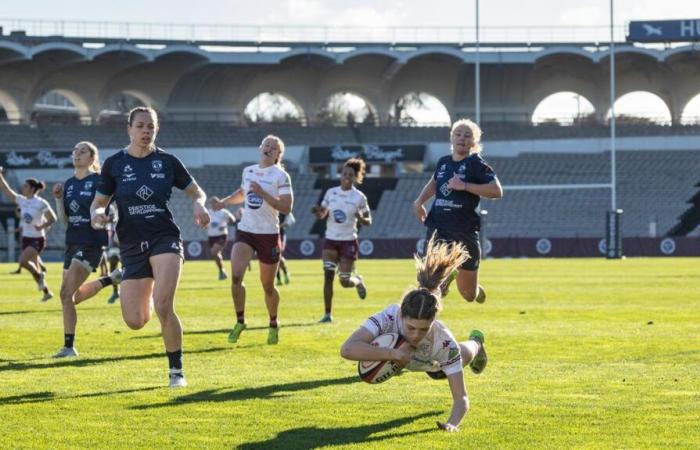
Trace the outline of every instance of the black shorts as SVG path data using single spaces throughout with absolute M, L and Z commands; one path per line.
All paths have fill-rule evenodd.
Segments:
M 63 269 L 68 270 L 73 260 L 75 260 L 89 271 L 95 272 L 100 263 L 103 253 L 101 246 L 92 246 L 81 244 L 71 244 L 73 245 L 68 245 L 65 251 L 65 253 Z
M 436 241 L 449 243 L 458 242 L 465 246 L 469 253 L 470 257 L 465 263 L 460 266 L 461 269 L 466 270 L 475 271 L 479 268 L 481 256 L 481 249 L 479 237 L 479 232 L 476 230 L 468 232 L 458 232 L 429 228 L 426 235 L 426 246 L 434 231 L 435 233 Z
M 180 256 L 184 261 L 184 252 L 182 240 L 176 236 L 161 236 L 129 246 L 120 246 L 121 263 L 123 268 L 123 280 L 132 279 L 153 278 L 153 274 L 149 259 L 152 256 L 168 253 L 174 253 Z

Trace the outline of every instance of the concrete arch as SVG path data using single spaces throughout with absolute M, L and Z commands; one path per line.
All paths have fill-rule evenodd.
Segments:
M 576 91 L 570 90 L 564 91 L 559 91 L 551 93 L 540 99 L 534 106 L 531 110 L 530 119 L 531 123 L 535 123 L 535 114 L 537 110 L 544 102 L 548 100 L 553 96 L 557 94 L 570 93 L 579 96 L 592 106 L 593 109 L 592 114 L 596 114 L 595 106 L 592 100 Z M 571 117 L 572 118 L 576 116 L 573 113 L 576 111 L 572 111 L 572 114 L 568 114 L 564 117 L 561 117 L 562 119 Z
M 580 47 L 566 46 L 559 47 L 549 47 L 535 53 L 534 62 L 538 62 L 541 60 L 551 56 L 559 56 L 574 55 L 582 57 L 591 62 L 595 62 L 596 58 L 593 53 Z
M 263 90 L 258 92 L 251 96 L 247 96 L 242 103 L 241 114 L 244 115 L 247 108 L 250 103 L 257 97 L 262 94 L 267 93 L 275 95 L 279 95 L 290 101 L 299 113 L 300 115 L 300 122 L 303 124 L 307 124 L 309 119 L 308 115 L 305 109 L 299 101 L 292 95 L 291 95 L 286 91 L 282 89 L 271 89 L 269 90 Z
M 390 105 L 389 112 L 391 112 L 391 110 L 397 101 L 405 96 L 413 93 L 422 94 L 426 94 L 438 100 L 445 109 L 447 111 L 449 124 L 453 122 L 455 115 L 454 111 L 451 109 L 445 101 L 445 99 L 425 89 L 418 90 L 408 90 L 397 96 L 395 96 Z
M 76 108 L 81 121 L 87 123 L 91 123 L 93 119 L 91 108 L 87 101 L 79 94 L 72 90 L 58 87 L 44 90 L 40 95 L 34 96 L 28 109 L 34 111 L 34 105 L 39 97 L 50 92 L 55 92 L 67 98 Z
M 308 49 L 300 48 L 301 49 L 296 49 L 282 55 L 279 60 L 280 63 L 299 56 L 317 56 L 327 60 L 333 63 L 337 62 L 336 56 L 333 54 L 324 50 L 309 48 Z
M 0 105 L 4 109 L 7 116 L 9 122 L 13 124 L 17 124 L 23 121 L 22 112 L 19 106 L 17 101 L 7 92 L 0 90 Z
M 28 60 L 29 58 L 27 49 L 25 46 L 12 42 L 4 41 L 0 41 L 0 55 L 4 53 L 8 56 L 0 56 L 0 60 L 0 64 L 4 64 L 15 61 L 20 60 Z
M 182 53 L 192 55 L 201 58 L 207 62 L 211 62 L 211 57 L 209 53 L 199 47 L 183 45 L 171 45 L 173 46 L 168 46 L 156 52 L 156 53 L 152 60 L 159 59 L 166 56 L 178 53 Z
M 615 99 L 615 104 L 617 105 L 620 100 L 627 95 L 633 93 L 645 93 L 650 94 L 658 98 L 662 103 L 665 108 L 665 112 L 668 113 L 669 119 L 672 122 L 674 119 L 673 115 L 673 111 L 668 100 L 668 97 L 662 93 L 647 89 L 627 89 L 623 92 L 619 92 Z M 611 106 L 608 104 L 606 109 L 600 112 L 604 114 L 603 119 L 607 121 L 607 118 L 610 114 L 611 110 Z M 616 107 L 616 116 L 619 116 L 623 114 L 617 106 Z
M 395 52 L 389 49 L 383 48 L 360 48 L 352 51 L 341 55 L 337 57 L 338 63 L 342 64 L 349 60 L 360 57 L 365 56 L 385 56 L 390 59 L 396 61 L 400 59 Z
M 653 49 L 649 49 L 637 47 L 627 46 L 620 47 L 616 47 L 615 54 L 617 59 L 618 56 L 626 54 L 631 54 L 646 57 L 656 62 L 662 62 L 664 58 L 663 53 Z M 595 58 L 595 62 L 603 62 L 609 60 L 610 56 L 609 52 L 605 52 L 597 55 Z
M 337 88 L 320 95 L 320 99 L 315 108 L 314 115 L 317 115 L 318 113 L 330 97 L 336 94 L 349 93 L 361 98 L 366 104 L 371 113 L 375 119 L 375 123 L 379 124 L 379 111 L 377 107 L 373 102 L 370 96 L 356 88 L 338 89 Z
M 91 59 L 93 60 L 110 53 L 114 53 L 125 52 L 142 57 L 144 61 L 151 62 L 155 59 L 152 52 L 135 46 L 130 44 L 110 44 L 102 48 L 94 50 L 91 55 Z
M 402 60 L 406 62 L 428 55 L 433 54 L 443 55 L 455 58 L 458 62 L 463 63 L 466 61 L 466 57 L 465 53 L 460 50 L 448 47 L 427 46 L 429 47 L 423 47 L 403 57 Z
M 42 53 L 57 51 L 63 51 L 75 54 L 86 60 L 88 59 L 88 50 L 81 46 L 75 44 L 63 42 L 48 42 L 50 43 L 45 43 L 29 48 L 28 55 L 31 59 Z

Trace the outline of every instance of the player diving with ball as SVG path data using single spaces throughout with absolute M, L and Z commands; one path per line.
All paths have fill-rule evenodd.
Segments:
M 448 328 L 436 318 L 441 307 L 440 286 L 452 272 L 470 258 L 466 248 L 458 243 L 436 243 L 434 235 L 430 240 L 424 257 L 416 257 L 418 287 L 410 290 L 404 295 L 401 304 L 394 304 L 372 316 L 348 338 L 341 348 L 341 357 L 355 361 L 393 361 L 401 368 L 413 371 L 424 371 L 433 379 L 447 378 L 453 400 L 452 410 L 447 422 L 437 422 L 438 427 L 444 431 L 455 432 L 470 407 L 462 368 L 468 364 L 473 373 L 480 374 L 485 368 L 488 360 L 484 346 L 484 334 L 478 330 L 473 330 L 466 342 L 458 342 Z M 406 340 L 396 348 L 382 348 L 371 344 L 376 337 L 386 333 L 398 333 Z

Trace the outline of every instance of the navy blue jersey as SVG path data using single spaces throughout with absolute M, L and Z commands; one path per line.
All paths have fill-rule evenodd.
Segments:
M 158 237 L 165 236 L 180 237 L 180 231 L 175 223 L 168 205 L 173 186 L 183 190 L 189 186 L 194 180 L 178 158 L 158 148 L 144 158 L 137 158 L 129 155 L 125 149 L 106 159 L 102 169 L 101 182 L 98 188 L 99 193 L 106 196 L 112 195 L 117 205 L 119 218 L 116 229 L 121 246 L 129 246 Z
M 105 230 L 96 230 L 91 227 L 90 222 L 90 207 L 95 195 L 100 179 L 100 174 L 92 173 L 81 180 L 77 179 L 75 176 L 70 178 L 64 183 L 63 200 L 64 210 L 68 220 L 65 243 L 69 245 L 103 246 L 107 245 L 107 234 Z
M 433 177 L 436 184 L 435 200 L 425 222 L 426 227 L 459 232 L 468 232 L 480 229 L 480 217 L 476 211 L 480 201 L 480 196 L 464 191 L 454 191 L 448 187 L 448 182 L 456 173 L 462 181 L 473 184 L 488 184 L 496 179 L 496 175 L 493 170 L 481 157 L 477 152 L 460 161 L 453 161 L 451 154 L 441 158 L 438 162 Z

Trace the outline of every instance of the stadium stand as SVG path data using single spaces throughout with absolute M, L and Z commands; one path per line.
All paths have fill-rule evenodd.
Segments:
M 279 135 L 287 145 L 313 145 L 375 143 L 421 143 L 446 141 L 449 134 L 449 127 L 359 126 L 355 127 L 303 126 L 288 124 L 266 124 L 262 126 L 234 126 L 221 122 L 185 122 L 163 121 L 158 141 L 163 148 L 190 147 L 229 147 L 258 145 L 267 134 Z M 12 150 L 63 149 L 72 148 L 78 141 L 87 140 L 97 143 L 101 148 L 120 148 L 128 143 L 124 124 L 113 124 L 94 126 L 74 124 L 46 124 L 39 126 L 0 124 L 0 150 Z M 553 139 L 563 138 L 604 137 L 609 136 L 609 129 L 602 125 L 569 126 L 547 125 L 536 126 L 525 124 L 503 122 L 483 124 L 484 140 Z M 619 125 L 618 136 L 667 136 L 700 135 L 700 126 Z

